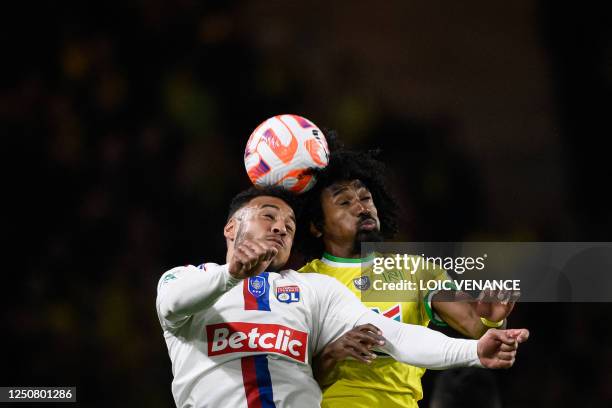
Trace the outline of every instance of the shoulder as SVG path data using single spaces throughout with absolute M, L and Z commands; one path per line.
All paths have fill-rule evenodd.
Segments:
M 281 276 L 285 279 L 290 280 L 302 285 L 310 288 L 320 294 L 325 291 L 333 290 L 337 287 L 343 287 L 335 278 L 315 272 L 297 272 L 293 270 L 286 270 L 281 272 Z
M 203 263 L 197 266 L 193 265 L 187 265 L 175 267 L 168 270 L 162 274 L 159 280 L 157 285 L 158 291 L 165 285 L 180 278 L 192 273 L 200 273 L 207 270 L 209 268 L 214 267 L 219 265 L 212 263 Z
M 282 276 L 290 279 L 303 281 L 304 282 L 315 284 L 322 282 L 336 281 L 335 279 L 323 274 L 316 272 L 305 270 L 304 269 L 306 266 L 302 268 L 298 272 L 294 270 L 285 270 L 281 272 Z
M 181 275 L 189 271 L 191 269 L 196 267 L 192 265 L 186 265 L 184 266 L 180 266 L 174 267 L 164 272 L 161 276 L 159 280 L 159 284 L 166 283 L 176 279 Z
M 352 293 L 335 278 L 330 276 L 319 273 L 299 273 L 299 277 L 309 286 L 310 286 L 320 299 L 340 297 L 343 298 L 350 295 L 352 297 Z
M 322 263 L 320 259 L 314 259 L 307 263 L 299 269 L 299 272 L 319 272 Z

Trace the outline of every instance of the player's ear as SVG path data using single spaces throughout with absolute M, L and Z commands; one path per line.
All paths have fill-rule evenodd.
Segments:
M 234 241 L 236 235 L 237 225 L 237 221 L 236 219 L 232 217 L 227 223 L 224 228 L 224 235 L 227 240 Z
M 322 233 L 316 226 L 313 222 L 310 222 L 310 226 L 309 228 L 310 232 L 314 237 L 319 238 L 322 236 Z

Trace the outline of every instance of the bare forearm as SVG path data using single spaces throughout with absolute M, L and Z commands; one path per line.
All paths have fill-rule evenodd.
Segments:
M 439 316 L 451 327 L 466 336 L 471 338 L 478 339 L 486 332 L 488 328 L 482 324 L 482 322 L 471 305 L 469 303 L 456 301 L 452 302 L 448 301 L 432 301 L 432 307 Z
M 334 369 L 336 367 L 337 361 L 332 357 L 327 346 L 321 353 L 314 357 L 313 362 L 313 375 L 315 379 L 321 387 L 325 386 L 326 380 Z

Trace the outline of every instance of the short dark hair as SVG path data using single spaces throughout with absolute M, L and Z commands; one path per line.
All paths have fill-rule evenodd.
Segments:
M 243 207 L 255 198 L 262 196 L 269 196 L 278 198 L 284 201 L 292 208 L 295 214 L 296 218 L 300 215 L 300 209 L 295 194 L 292 193 L 280 187 L 274 186 L 269 187 L 252 187 L 237 194 L 231 201 L 229 208 L 227 220 L 229 220 L 239 209 Z
M 336 183 L 343 181 L 360 180 L 371 192 L 374 204 L 377 208 L 381 226 L 381 235 L 386 239 L 392 238 L 398 231 L 398 207 L 392 194 L 387 187 L 388 170 L 384 163 L 377 158 L 380 154 L 380 150 L 356 151 L 345 149 L 337 140 L 336 132 L 329 132 L 325 135 L 331 140 L 330 149 L 334 149 L 331 153 L 328 166 L 324 169 L 315 171 L 317 182 L 311 190 L 303 195 L 303 208 L 301 220 L 298 227 L 298 237 L 295 242 L 307 261 L 321 256 L 324 249 L 322 240 L 314 237 L 310 232 L 311 221 L 317 229 L 322 230 L 324 217 L 321 202 L 321 194 L 324 189 Z

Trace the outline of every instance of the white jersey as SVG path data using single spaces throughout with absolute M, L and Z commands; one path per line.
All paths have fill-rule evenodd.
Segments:
M 190 266 L 174 268 L 163 275 L 158 286 L 157 309 L 172 363 L 173 376 L 172 390 L 177 407 L 318 407 L 321 400 L 321 391 L 312 374 L 311 359 L 329 343 L 358 324 L 373 323 L 382 330 L 387 342 L 384 349 L 398 360 L 432 368 L 444 368 L 462 365 L 479 365 L 475 341 L 452 339 L 422 327 L 405 325 L 383 318 L 367 309 L 355 296 L 334 279 L 320 274 L 298 273 L 294 271 L 266 272 L 243 281 L 230 277 L 226 266 L 209 263 L 198 267 Z

